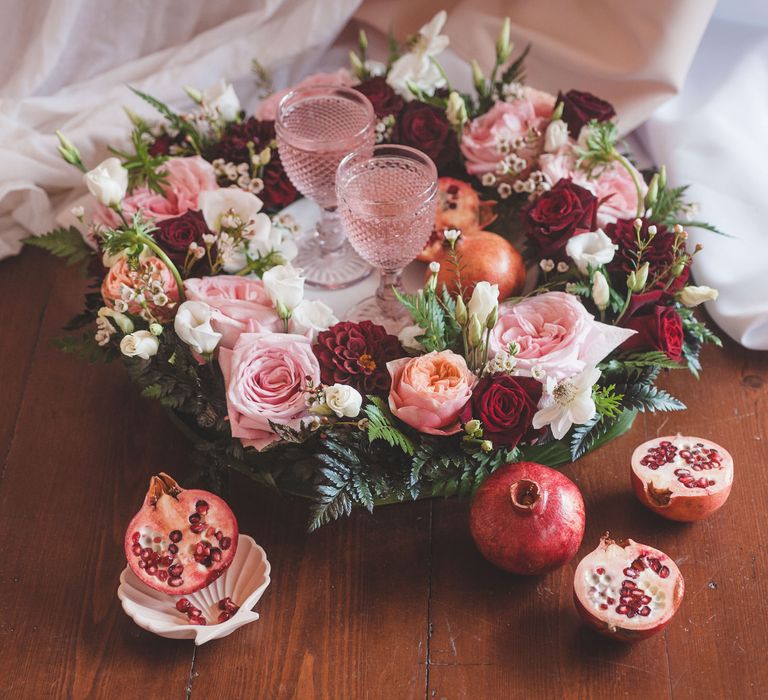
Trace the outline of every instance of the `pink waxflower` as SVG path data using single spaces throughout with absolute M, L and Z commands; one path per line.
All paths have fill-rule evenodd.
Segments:
M 287 94 L 295 89 L 320 85 L 354 86 L 358 81 L 344 67 L 333 73 L 318 73 L 308 76 L 292 87 L 272 93 L 259 104 L 255 112 L 255 117 L 261 121 L 274 121 L 276 118 L 278 105 L 281 99 Z
M 459 414 L 471 396 L 471 391 L 476 381 L 474 374 L 469 370 L 463 357 L 448 350 L 440 352 L 433 352 L 414 358 L 404 358 L 386 363 L 392 380 L 389 398 L 389 406 L 395 416 L 420 432 L 435 435 L 451 435 L 460 431 Z
M 144 308 L 139 300 L 143 299 L 148 311 L 159 321 L 169 321 L 174 315 L 174 307 L 179 299 L 179 290 L 172 272 L 159 258 L 153 256 L 141 258 L 138 269 L 132 269 L 129 265 L 127 256 L 119 256 L 102 281 L 101 292 L 105 305 L 111 308 L 120 307 L 118 310 L 140 315 Z
M 514 304 L 502 304 L 499 308 L 499 318 L 490 338 L 490 347 L 492 356 L 501 351 L 517 350 L 514 354 L 516 374 L 527 376 L 541 374 L 558 379 L 566 379 L 582 372 L 585 368 L 594 366 L 632 335 L 632 331 L 599 322 L 588 312 L 576 296 L 562 292 L 548 292 Z
M 306 401 L 306 391 L 309 381 L 316 387 L 320 382 L 320 370 L 308 337 L 291 334 L 262 332 L 241 334 L 232 350 L 223 348 L 219 351 L 219 362 L 224 378 L 228 413 L 232 436 L 240 439 L 244 446 L 252 446 L 260 451 L 279 439 L 269 422 L 297 429 L 310 417 Z
M 284 325 L 276 312 L 262 281 L 245 278 L 233 275 L 219 275 L 214 277 L 190 278 L 184 281 L 186 295 L 189 300 L 203 302 L 212 308 L 211 325 L 214 331 L 222 335 L 219 347 L 232 349 L 241 334 L 264 331 L 269 332 L 279 332 Z

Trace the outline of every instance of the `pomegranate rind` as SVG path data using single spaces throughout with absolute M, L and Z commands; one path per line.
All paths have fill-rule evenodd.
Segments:
M 685 593 L 684 578 L 674 561 L 660 550 L 629 539 L 618 543 L 605 536 L 598 547 L 579 562 L 574 575 L 573 596 L 576 610 L 585 623 L 604 636 L 627 642 L 639 641 L 655 635 L 669 624 L 679 608 Z M 602 611 L 589 603 L 587 591 L 594 571 L 602 567 L 617 583 L 613 584 L 617 589 L 621 584 L 617 582 L 625 578 L 624 569 L 630 567 L 632 561 L 641 556 L 655 558 L 670 570 L 667 579 L 659 579 L 654 583 L 664 594 L 663 599 L 657 600 L 658 593 L 654 594 L 654 602 L 669 601 L 661 615 L 650 614 L 647 618 L 636 616 L 630 619 L 615 612 L 615 608 L 610 605 L 608 610 Z M 619 592 L 608 591 L 608 595 L 613 595 L 614 601 L 618 600 Z M 653 572 L 648 571 L 648 577 L 653 576 Z
M 730 453 L 720 445 L 704 438 L 678 435 L 674 436 L 666 436 L 647 441 L 638 446 L 632 454 L 630 475 L 633 491 L 640 502 L 655 513 L 667 519 L 680 522 L 694 522 L 704 519 L 722 507 L 730 495 L 734 478 L 733 459 Z M 687 488 L 672 476 L 673 469 L 688 467 L 685 463 L 677 458 L 672 462 L 661 467 L 661 471 L 654 471 L 641 464 L 641 460 L 648 454 L 648 450 L 659 445 L 663 441 L 667 441 L 678 447 L 700 443 L 707 449 L 715 449 L 720 453 L 722 469 L 693 472 L 696 476 L 712 476 L 717 484 L 706 487 Z

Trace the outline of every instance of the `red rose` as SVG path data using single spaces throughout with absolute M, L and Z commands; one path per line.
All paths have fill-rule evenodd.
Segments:
M 299 193 L 289 179 L 276 153 L 273 150 L 273 159 L 265 168 L 263 173 L 264 189 L 257 195 L 264 203 L 264 207 L 269 210 L 277 210 L 281 209 L 294 201 L 298 198 Z
M 209 232 L 201 211 L 189 210 L 181 216 L 156 222 L 157 230 L 152 235 L 169 257 L 178 266 L 183 266 L 189 246 L 193 242 L 203 246 L 203 235 Z
M 656 306 L 652 313 L 640 316 L 634 316 L 625 323 L 625 327 L 637 330 L 637 334 L 628 339 L 621 347 L 622 350 L 645 350 L 650 348 L 662 351 L 673 361 L 679 361 L 682 356 L 682 350 L 684 339 L 682 320 L 680 316 L 672 306 Z
M 594 119 L 601 122 L 611 120 L 616 114 L 614 107 L 608 102 L 603 100 L 588 92 L 571 90 L 566 93 L 558 93 L 557 102 L 563 102 L 563 109 L 562 120 L 565 121 L 573 138 L 578 138 L 580 130 L 585 124 Z
M 455 165 L 458 159 L 458 144 L 456 136 L 442 110 L 434 106 L 414 100 L 406 104 L 399 116 L 393 132 L 392 142 L 403 145 L 410 146 L 423 152 L 434 161 L 441 175 L 448 173 Z
M 392 114 L 396 115 L 402 110 L 405 103 L 402 97 L 397 94 L 389 85 L 384 77 L 373 77 L 362 82 L 354 88 L 366 96 L 372 104 L 377 117 L 381 118 Z
M 550 190 L 544 193 L 523 210 L 523 219 L 528 228 L 528 240 L 533 243 L 540 257 L 556 257 L 561 254 L 568 240 L 578 232 L 595 230 L 598 201 L 594 195 L 586 189 L 573 183 L 570 179 L 563 178 Z
M 541 383 L 531 378 L 498 374 L 491 377 L 482 379 L 476 384 L 472 392 L 472 397 L 460 415 L 461 422 L 465 423 L 474 418 L 482 422 L 484 438 L 491 440 L 496 445 L 516 446 L 524 437 L 531 437 L 537 433 L 532 428 L 532 422 L 542 391 Z
M 386 366 L 389 361 L 403 357 L 404 352 L 396 336 L 387 333 L 385 328 L 366 320 L 359 323 L 349 322 L 341 322 L 318 334 L 317 342 L 313 347 L 313 351 L 319 362 L 322 382 L 329 385 L 340 383 L 352 386 L 363 393 L 387 394 L 392 380 Z

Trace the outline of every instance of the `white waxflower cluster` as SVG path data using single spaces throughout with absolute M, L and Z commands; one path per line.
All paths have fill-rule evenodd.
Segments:
M 529 201 L 534 199 L 552 187 L 549 182 L 541 171 L 533 171 L 526 180 L 516 180 L 512 186 L 515 192 L 520 193 L 527 193 Z
M 243 190 L 256 194 L 260 193 L 264 188 L 264 182 L 262 178 L 258 177 L 252 177 L 250 167 L 248 163 L 240 163 L 238 164 L 227 162 L 223 159 L 217 159 L 211 162 L 218 179 L 227 179 L 231 184 L 230 186 L 235 186 Z
M 391 141 L 394 126 L 396 121 L 394 115 L 388 115 L 376 121 L 375 130 L 375 144 L 388 143 Z
M 524 86 L 518 82 L 503 84 L 501 91 L 502 98 L 507 102 L 511 102 L 520 99 L 524 98 Z

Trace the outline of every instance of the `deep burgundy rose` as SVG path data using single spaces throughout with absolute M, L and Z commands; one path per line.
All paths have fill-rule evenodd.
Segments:
M 435 163 L 441 175 L 448 174 L 457 161 L 459 152 L 457 138 L 442 110 L 434 106 L 419 102 L 415 100 L 406 104 L 399 116 L 393 132 L 392 142 L 417 148 L 430 157 Z
M 340 383 L 352 386 L 362 393 L 386 395 L 389 390 L 391 379 L 386 366 L 387 362 L 403 357 L 404 352 L 396 336 L 387 333 L 385 328 L 366 320 L 359 323 L 349 322 L 341 322 L 318 334 L 317 342 L 312 348 L 319 362 L 322 382 L 329 385 Z
M 250 156 L 248 144 L 252 142 L 254 150 L 258 153 L 270 144 L 276 138 L 274 125 L 274 121 L 259 121 L 253 116 L 240 123 L 229 123 L 220 139 L 208 149 L 204 155 L 207 160 L 212 161 L 220 158 L 229 163 L 250 163 Z
M 532 243 L 541 257 L 562 257 L 567 241 L 578 232 L 595 230 L 597 225 L 596 220 L 598 201 L 592 193 L 568 179 L 563 178 L 550 190 L 544 193 L 523 210 L 523 220 L 527 227 L 528 240 Z
M 276 155 L 273 151 L 273 159 L 265 168 L 263 174 L 264 188 L 258 195 L 262 200 L 266 209 L 275 210 L 281 209 L 294 201 L 298 198 L 299 193 L 289 179 L 279 160 L 275 160 Z
M 580 130 L 585 124 L 594 119 L 601 122 L 611 120 L 616 114 L 614 107 L 608 102 L 597 97 L 589 92 L 571 90 L 566 93 L 558 92 L 557 102 L 563 102 L 563 111 L 562 118 L 568 126 L 572 138 L 578 138 Z
M 395 92 L 389 85 L 384 77 L 374 77 L 366 80 L 355 86 L 355 89 L 365 95 L 372 103 L 375 113 L 378 118 L 393 114 L 396 115 L 402 110 L 405 103 L 402 97 Z
M 542 384 L 534 379 L 526 377 L 512 377 L 501 373 L 480 380 L 473 389 L 471 399 L 460 414 L 461 423 L 465 423 L 474 418 L 482 422 L 484 438 L 491 440 L 496 445 L 515 446 L 524 438 L 533 436 L 539 432 L 532 429 L 532 422 L 542 391 Z
M 200 245 L 204 245 L 202 236 L 209 232 L 201 211 L 189 210 L 181 216 L 156 222 L 157 228 L 152 235 L 173 262 L 180 267 L 184 263 L 189 245 L 194 242 Z
M 623 343 L 621 350 L 639 350 L 656 349 L 662 351 L 673 361 L 679 361 L 682 356 L 682 349 L 684 337 L 682 319 L 673 306 L 655 306 L 652 313 L 643 315 L 637 315 L 626 321 L 623 325 L 639 332 Z

